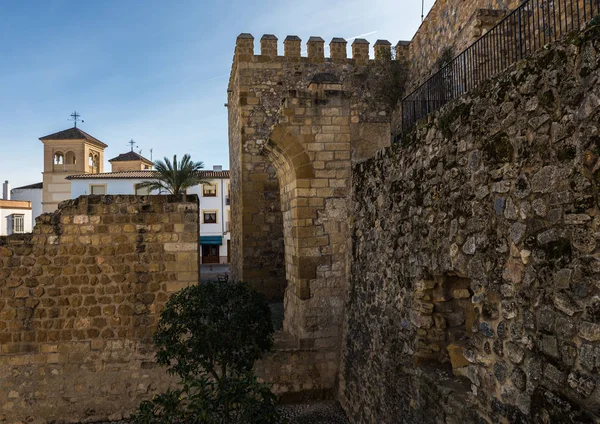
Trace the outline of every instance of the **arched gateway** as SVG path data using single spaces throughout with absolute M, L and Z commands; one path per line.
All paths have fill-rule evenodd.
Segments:
M 324 39 L 312 36 L 307 44 L 308 58 L 301 57 L 301 40 L 291 35 L 284 40 L 285 56 L 277 56 L 277 39 L 270 34 L 261 38 L 261 55 L 254 55 L 254 37 L 242 33 L 237 40 L 228 93 L 230 160 L 232 183 L 232 277 L 252 283 L 271 298 L 285 298 L 284 330 L 299 347 L 331 352 L 336 362 L 340 344 L 347 280 L 349 235 L 349 196 L 351 188 L 351 167 L 353 162 L 371 156 L 374 152 L 390 143 L 389 117 L 377 103 L 366 98 L 360 87 L 370 76 L 373 61 L 369 61 L 369 43 L 358 38 L 352 45 L 353 59 L 346 59 L 346 40 L 336 38 L 330 43 L 331 58 L 324 58 Z M 375 44 L 376 58 L 390 61 L 390 43 L 382 41 Z

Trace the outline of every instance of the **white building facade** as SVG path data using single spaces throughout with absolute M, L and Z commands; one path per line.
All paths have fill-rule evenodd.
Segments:
M 44 146 L 44 163 L 43 182 L 16 188 L 11 191 L 7 181 L 3 187 L 5 206 L 0 206 L 0 236 L 16 232 L 31 232 L 35 224 L 35 218 L 44 212 L 53 212 L 61 200 L 76 198 L 83 195 L 149 195 L 148 190 L 138 187 L 140 183 L 150 181 L 156 175 L 152 169 L 153 163 L 132 150 L 109 160 L 113 172 L 104 172 L 104 150 L 107 145 L 76 127 L 39 138 Z M 229 254 L 230 234 L 230 172 L 214 165 L 213 170 L 200 171 L 200 178 L 210 183 L 189 188 L 188 193 L 198 195 L 200 200 L 200 250 L 202 263 L 228 263 L 230 258 Z
M 200 171 L 200 176 L 203 180 L 207 180 L 210 184 L 197 185 L 188 189 L 188 194 L 197 194 L 200 202 L 200 251 L 202 263 L 229 263 L 230 225 L 230 174 L 228 170 L 223 170 L 218 165 L 211 171 Z M 97 194 L 118 195 L 116 194 L 135 195 L 160 194 L 155 192 L 149 194 L 147 189 L 140 189 L 138 184 L 151 180 L 155 174 L 153 170 L 133 170 L 104 173 L 74 175 L 67 178 L 71 183 L 71 197 L 76 198 L 82 195 Z
M 26 201 L 4 200 L 0 200 L 0 236 L 5 236 L 13 234 L 26 233 L 32 233 L 32 216 L 31 203 Z
M 40 183 L 32 184 L 31 185 L 14 188 L 10 191 L 11 193 L 11 199 L 14 200 L 26 201 L 31 203 L 32 210 L 31 217 L 31 225 L 34 226 L 35 224 L 35 218 L 42 214 L 43 185 L 41 181 Z
M 5 236 L 13 234 L 26 233 L 31 233 L 33 228 L 32 219 L 32 205 L 30 201 L 12 200 L 11 198 L 9 182 L 5 180 L 2 191 L 3 197 L 0 201 L 0 236 Z

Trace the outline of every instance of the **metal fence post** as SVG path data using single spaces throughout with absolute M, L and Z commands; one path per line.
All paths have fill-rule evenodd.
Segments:
M 522 24 L 521 13 L 522 7 L 521 5 L 518 9 L 518 43 L 519 55 L 519 59 L 523 58 L 522 37 Z
M 526 0 L 506 17 L 500 21 L 478 40 L 462 52 L 402 100 L 403 130 L 407 130 L 417 121 L 435 111 L 447 102 L 471 90 L 485 79 L 490 78 L 504 70 L 513 63 L 531 54 L 548 42 L 554 41 L 560 36 L 569 32 L 569 18 L 571 22 L 571 29 L 583 25 L 579 0 Z M 583 9 L 583 22 L 587 21 L 600 13 L 600 0 L 584 0 Z M 485 75 L 481 75 L 478 63 L 483 57 L 486 62 L 484 68 Z M 516 21 L 518 32 L 515 42 L 510 29 Z M 590 17 L 586 13 L 586 1 L 590 2 Z M 552 2 L 552 11 L 549 10 Z M 565 25 L 563 29 L 563 18 Z M 477 76 L 473 75 L 477 71 Z

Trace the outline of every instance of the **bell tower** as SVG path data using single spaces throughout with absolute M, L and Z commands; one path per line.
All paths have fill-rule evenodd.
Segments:
M 75 121 L 75 127 L 39 138 L 44 145 L 43 195 L 42 200 L 43 213 L 54 212 L 60 202 L 71 198 L 71 183 L 65 177 L 87 173 L 103 173 L 104 149 L 109 146 L 78 128 Z

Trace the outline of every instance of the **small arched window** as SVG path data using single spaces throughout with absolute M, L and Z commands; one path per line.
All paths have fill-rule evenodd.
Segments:
M 54 155 L 54 164 L 56 165 L 60 165 L 64 164 L 64 156 L 62 152 L 56 152 Z
M 74 153 L 75 152 L 70 151 L 68 153 L 67 151 L 65 158 L 67 166 L 68 165 L 72 165 L 76 164 L 76 157 Z

